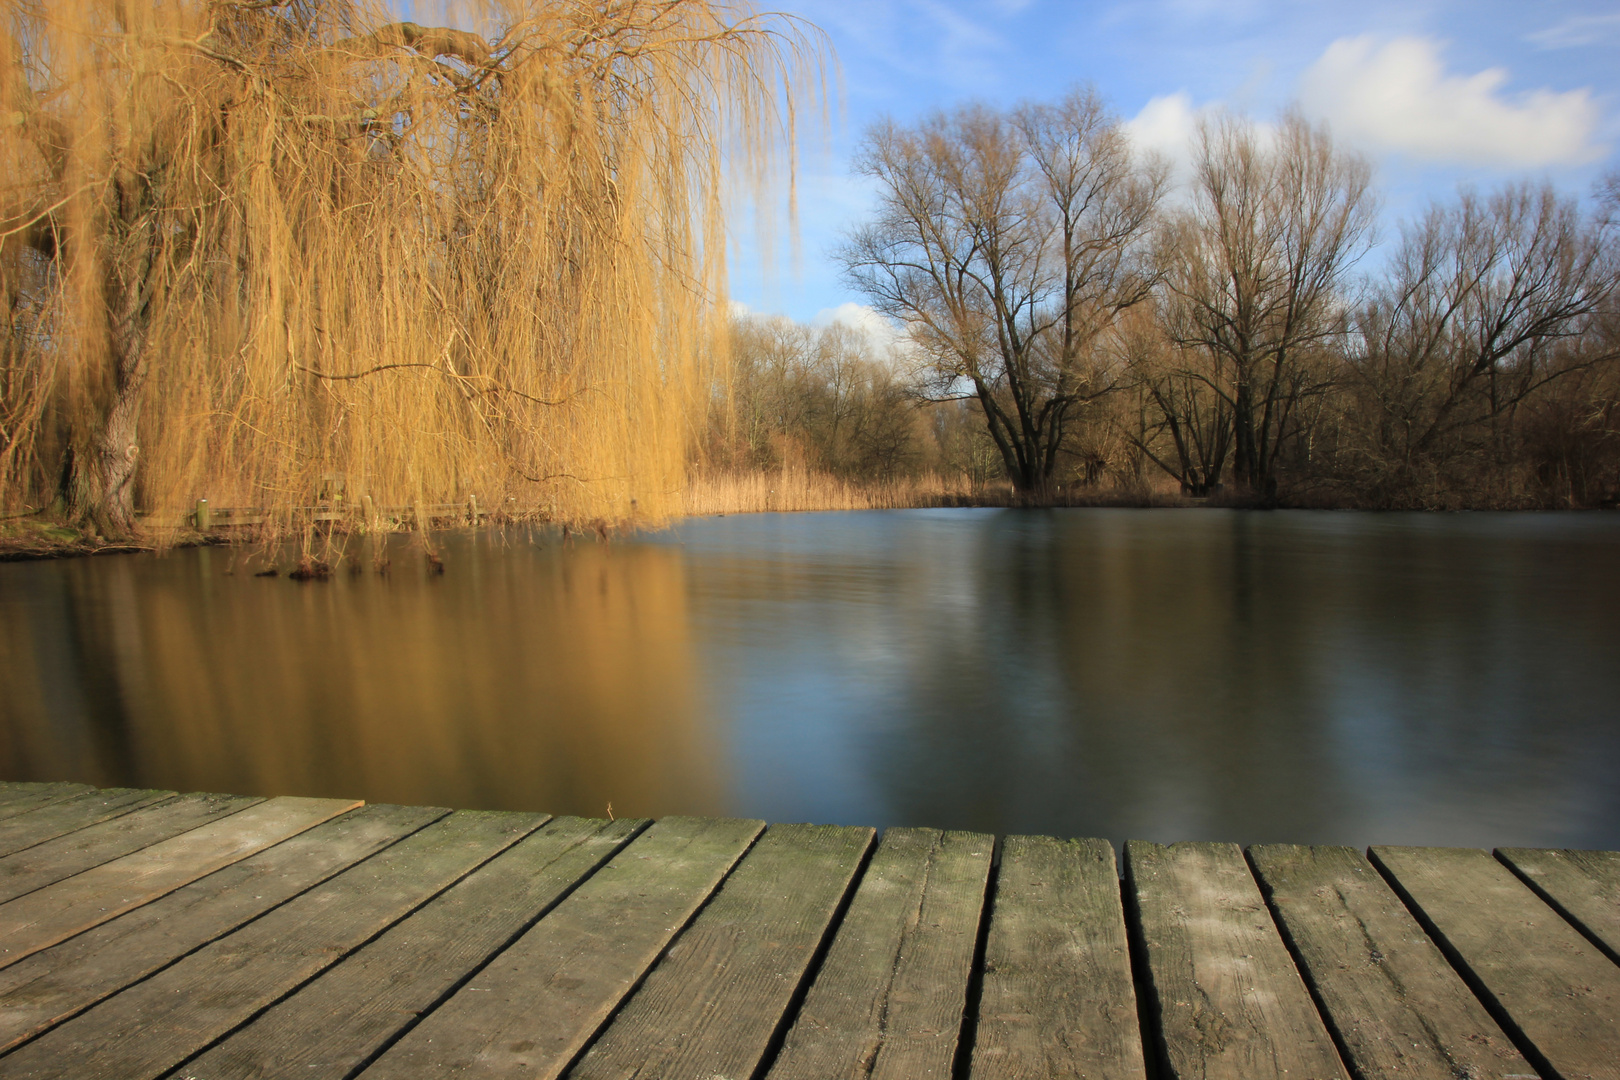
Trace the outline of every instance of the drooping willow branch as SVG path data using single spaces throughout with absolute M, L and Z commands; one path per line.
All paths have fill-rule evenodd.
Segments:
M 497 384 L 479 390 L 484 393 L 510 394 L 543 406 L 556 407 L 568 404 L 571 400 L 589 392 L 593 388 L 585 387 L 559 399 L 553 400 L 543 399 L 502 383 L 487 375 L 466 375 L 446 370 L 437 363 L 420 362 L 416 363 L 394 363 L 379 365 L 363 371 L 354 373 L 334 374 L 317 371 L 302 365 L 293 365 L 296 369 L 317 378 L 330 381 L 345 381 L 356 380 L 389 370 L 408 369 L 430 369 L 453 379 L 468 381 L 486 380 Z

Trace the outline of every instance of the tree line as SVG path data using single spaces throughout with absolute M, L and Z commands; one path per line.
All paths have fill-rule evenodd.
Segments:
M 1266 126 L 1232 114 L 1208 118 L 1197 134 L 1188 184 L 1174 190 L 1166 163 L 1135 153 L 1120 121 L 1091 90 L 1077 90 L 1058 102 L 998 110 L 975 104 L 937 113 L 910 127 L 886 121 L 869 132 L 855 167 L 877 187 L 878 213 L 851 233 L 840 252 L 849 282 L 906 331 L 903 350 L 883 360 L 857 359 L 849 336 L 755 321 L 734 331 L 736 404 L 722 441 L 757 464 L 793 445 L 836 472 L 886 476 L 905 469 L 969 468 L 988 457 L 1020 496 L 1037 502 L 1100 486 L 1145 492 L 1168 481 L 1185 494 L 1256 504 L 1404 507 L 1607 505 L 1620 495 L 1620 254 L 1615 230 L 1620 184 L 1612 177 L 1585 202 L 1545 184 L 1516 182 L 1438 202 L 1378 244 L 1378 200 L 1369 163 L 1295 112 Z

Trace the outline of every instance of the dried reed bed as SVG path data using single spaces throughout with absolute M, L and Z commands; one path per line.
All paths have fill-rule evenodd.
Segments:
M 1166 508 L 1229 504 L 1221 500 L 1189 498 L 1179 493 L 1173 483 L 1157 478 L 1119 486 L 1083 485 L 1054 489 L 1038 495 L 1017 492 L 1009 481 L 975 482 L 965 475 L 927 474 L 881 481 L 854 481 L 797 467 L 784 470 L 695 473 L 685 492 L 683 511 L 690 516 L 775 512 L 953 507 L 1101 507 Z
M 796 22 L 729 0 L 485 0 L 412 10 L 438 27 L 403 22 L 382 0 L 0 0 L 0 168 L 0 284 L 10 323 L 0 351 L 0 509 L 63 503 L 71 517 L 112 535 L 134 531 L 136 509 L 171 517 L 205 496 L 215 505 L 267 507 L 273 532 L 308 529 L 300 514 L 329 475 L 381 505 L 464 501 L 523 506 L 553 520 L 660 520 L 678 511 L 693 426 L 704 418 L 712 365 L 726 350 L 724 238 L 728 195 L 767 200 L 805 101 L 822 81 L 822 49 Z
M 883 509 L 980 504 L 997 498 L 1000 488 L 988 489 L 972 484 L 965 476 L 948 477 L 931 474 L 887 480 L 853 482 L 829 474 L 800 469 L 776 471 L 724 472 L 693 475 L 684 493 L 683 513 L 694 516 L 740 513 Z

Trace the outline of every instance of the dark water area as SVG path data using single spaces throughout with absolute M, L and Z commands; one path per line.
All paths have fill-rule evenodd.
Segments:
M 777 821 L 932 825 L 1006 833 L 1274 842 L 1620 847 L 1620 515 L 1400 514 L 1085 509 L 1049 511 L 951 510 L 740 516 L 689 521 L 669 532 L 604 544 L 518 530 L 442 536 L 445 575 L 432 575 L 408 537 L 391 541 L 389 572 L 306 583 L 253 577 L 241 553 L 224 549 L 0 565 L 0 777 L 586 814 L 735 814 Z

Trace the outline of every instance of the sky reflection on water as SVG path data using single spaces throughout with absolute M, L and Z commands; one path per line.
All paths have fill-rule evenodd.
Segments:
M 306 585 L 225 574 L 227 551 L 0 566 L 0 772 L 8 779 L 50 779 L 598 814 L 734 813 L 780 821 L 937 825 L 995 831 L 1156 839 L 1620 847 L 1620 517 L 1609 515 L 1391 515 L 1299 512 L 941 510 L 708 518 L 638 541 L 563 546 L 544 536 L 447 536 L 445 578 L 419 573 L 407 543 L 395 540 L 394 573 Z

